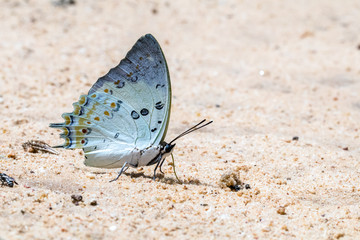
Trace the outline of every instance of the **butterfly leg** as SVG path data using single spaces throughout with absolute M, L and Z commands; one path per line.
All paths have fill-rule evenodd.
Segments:
M 128 162 L 125 162 L 122 167 L 117 177 L 109 182 L 112 182 L 118 180 L 118 179 L 121 175 L 123 173 L 129 168 L 129 166 Z
M 159 169 L 162 174 L 164 174 L 164 173 L 161 168 L 165 160 L 165 158 L 163 158 L 159 166 Z
M 157 164 L 154 170 L 154 174 L 153 178 L 154 182 L 156 178 L 156 171 L 159 166 L 163 161 L 160 160 L 162 160 L 162 156 L 163 155 L 159 154 L 156 160 Z

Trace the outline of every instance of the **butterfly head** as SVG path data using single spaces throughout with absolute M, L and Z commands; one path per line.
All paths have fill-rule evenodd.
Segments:
M 166 144 L 164 148 L 164 153 L 172 153 L 173 150 L 176 144 Z

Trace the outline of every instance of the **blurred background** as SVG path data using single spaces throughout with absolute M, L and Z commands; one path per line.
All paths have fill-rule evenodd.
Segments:
M 323 110 L 324 104 L 333 103 L 343 110 L 342 102 L 356 112 L 360 109 L 360 100 L 357 96 L 359 88 L 358 80 L 360 72 L 359 5 L 358 1 L 266 1 L 141 1 L 95 1 L 65 0 L 17 1 L 0 2 L 1 36 L 0 48 L 1 60 L 0 91 L 3 111 L 10 108 L 13 115 L 33 121 L 56 122 L 62 112 L 71 110 L 71 103 L 77 100 L 80 93 L 85 93 L 96 80 L 119 62 L 139 37 L 147 33 L 153 34 L 162 46 L 169 65 L 174 95 L 172 121 L 186 113 L 195 121 L 200 117 L 220 117 L 219 127 L 223 133 L 236 131 L 240 134 L 249 131 L 271 131 L 274 125 L 282 126 L 275 132 L 289 132 L 296 127 L 296 132 L 302 132 L 309 127 L 310 121 L 315 131 L 327 131 L 329 127 L 324 125 L 328 115 L 317 116 L 316 112 Z M 340 120 L 336 118 L 329 125 L 335 124 Z M 330 113 L 336 117 L 339 110 Z M 252 120 L 257 121 L 256 127 L 252 125 Z

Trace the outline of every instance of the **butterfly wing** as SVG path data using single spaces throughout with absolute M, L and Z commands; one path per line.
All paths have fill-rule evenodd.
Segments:
M 104 76 L 98 79 L 86 95 L 82 95 L 78 102 L 74 102 L 74 112 L 63 114 L 64 123 L 50 125 L 50 127 L 63 129 L 61 136 L 66 142 L 58 147 L 71 148 L 83 148 L 87 158 L 86 163 L 91 166 L 105 166 L 119 167 L 113 162 L 116 161 L 120 164 L 130 157 L 134 148 L 142 150 L 150 147 L 159 145 L 165 138 L 170 115 L 171 99 L 171 92 L 170 79 L 167 64 L 163 53 L 156 39 L 152 35 L 148 34 L 139 39 L 121 62 Z

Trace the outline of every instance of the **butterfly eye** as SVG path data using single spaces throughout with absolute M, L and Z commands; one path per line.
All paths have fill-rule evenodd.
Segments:
M 165 154 L 166 153 L 170 153 L 172 151 L 176 144 L 171 144 L 173 145 L 167 144 L 164 149 Z

